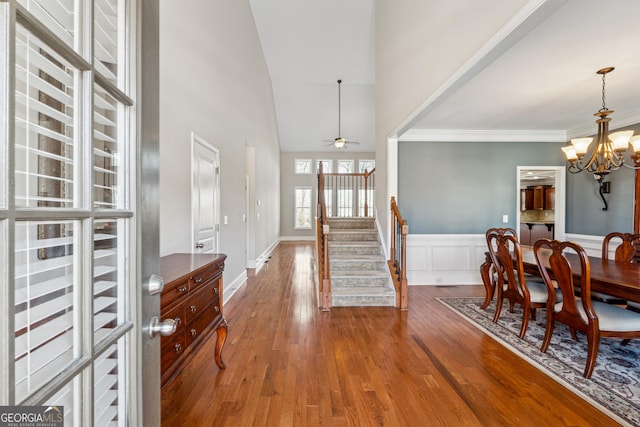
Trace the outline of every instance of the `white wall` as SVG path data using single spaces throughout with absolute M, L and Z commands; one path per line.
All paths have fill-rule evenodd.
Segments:
M 280 228 L 282 240 L 314 240 L 316 236 L 315 218 L 317 199 L 317 179 L 316 164 L 318 160 L 332 160 L 335 173 L 337 169 L 336 160 L 353 160 L 357 171 L 359 160 L 375 160 L 373 152 L 361 152 L 345 150 L 327 149 L 326 151 L 314 152 L 281 152 L 281 177 L 280 181 L 281 205 L 281 219 Z M 295 216 L 295 202 L 294 191 L 296 187 L 312 187 L 312 228 L 308 230 L 296 230 L 294 226 Z M 295 175 L 294 164 L 296 159 L 308 159 L 312 161 L 313 167 L 312 173 L 307 175 Z M 375 182 L 378 183 L 376 174 Z
M 225 270 L 225 282 L 243 276 L 247 263 L 247 242 L 242 215 L 247 215 L 253 234 L 250 238 L 257 255 L 278 242 L 280 217 L 279 146 L 271 83 L 248 0 L 193 0 L 188 2 L 162 1 L 160 7 L 160 190 L 161 197 L 160 230 L 160 252 L 162 256 L 177 252 L 191 252 L 190 135 L 193 131 L 220 151 L 221 176 L 220 215 L 228 217 L 228 224 L 221 224 L 221 252 L 228 254 Z M 260 199 L 260 205 L 250 217 L 246 208 L 245 175 L 255 173 L 252 205 Z M 248 171 L 245 162 L 247 145 L 255 148 L 255 171 Z
M 387 138 L 404 122 L 469 58 L 526 4 L 527 0 L 492 0 L 479 2 L 474 0 L 443 1 L 439 2 L 415 0 L 400 2 L 376 0 L 376 168 L 378 183 L 395 180 L 388 176 Z M 378 185 L 376 199 L 381 227 L 386 230 L 389 221 L 388 206 L 391 195 L 383 185 Z

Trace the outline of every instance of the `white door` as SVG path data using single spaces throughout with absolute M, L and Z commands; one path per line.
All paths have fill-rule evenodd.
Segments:
M 141 88 L 135 80 L 138 51 L 143 58 L 153 57 L 158 45 L 157 1 L 146 1 L 138 7 L 136 1 L 104 0 L 65 2 L 0 0 L 0 54 L 1 73 L 0 90 L 0 325 L 0 344 L 5 356 L 0 358 L 0 405 L 44 406 L 64 417 L 64 426 L 102 426 L 159 425 L 159 343 L 142 338 L 144 322 L 139 307 L 158 314 L 158 296 L 148 296 L 156 304 L 147 304 L 140 282 L 146 279 L 142 270 L 157 267 L 157 208 L 157 197 L 147 192 L 144 198 L 156 200 L 137 208 L 138 175 L 153 167 L 136 162 L 140 136 L 157 134 L 157 80 L 145 81 Z M 139 101 L 155 91 L 155 109 L 140 109 Z M 138 44 L 136 26 L 145 20 L 145 50 Z M 141 360 L 157 378 L 145 383 Z M 145 147 L 157 151 L 157 140 L 151 139 Z M 157 53 L 154 61 L 141 60 L 157 71 Z M 145 152 L 145 159 L 158 158 L 153 153 Z M 147 132 L 137 132 L 140 123 L 147 127 Z M 146 181 L 152 185 L 158 171 Z M 141 234 L 153 230 L 144 242 Z
M 219 211 L 219 153 L 203 139 L 192 133 L 193 156 L 192 161 L 192 210 L 193 252 L 200 253 L 215 253 L 219 252 L 220 216 Z

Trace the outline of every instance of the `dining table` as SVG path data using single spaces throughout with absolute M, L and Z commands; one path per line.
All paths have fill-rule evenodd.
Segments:
M 597 257 L 589 256 L 591 275 L 591 290 L 603 293 L 629 301 L 640 303 L 640 264 L 634 263 L 617 262 L 611 259 L 607 260 Z M 496 283 L 491 272 L 492 264 L 490 254 L 485 252 L 485 261 L 480 268 L 481 275 L 486 292 L 486 296 L 481 308 L 487 308 L 494 296 Z M 532 246 L 520 245 L 524 272 L 533 275 L 541 277 Z M 565 254 L 570 263 L 574 274 L 574 280 L 579 284 L 580 276 L 580 262 L 577 255 L 570 253 Z

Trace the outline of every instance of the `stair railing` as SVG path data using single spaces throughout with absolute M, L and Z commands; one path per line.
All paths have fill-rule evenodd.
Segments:
M 317 222 L 316 226 L 317 234 L 317 254 L 319 278 L 319 304 L 322 311 L 329 311 L 331 307 L 331 287 L 329 261 L 328 241 L 329 235 L 329 226 L 327 218 L 327 213 L 325 197 L 325 178 L 322 167 L 322 162 L 320 162 L 318 173 L 318 189 Z
M 408 284 L 406 276 L 406 243 L 408 232 L 408 223 L 403 219 L 396 202 L 395 197 L 391 197 L 391 242 L 390 259 L 388 263 L 396 292 L 396 306 L 401 310 L 408 310 Z
M 360 173 L 323 173 L 323 179 L 324 197 L 328 197 L 328 200 L 325 199 L 328 217 L 374 217 L 375 174 L 375 167 L 371 171 L 367 171 Z

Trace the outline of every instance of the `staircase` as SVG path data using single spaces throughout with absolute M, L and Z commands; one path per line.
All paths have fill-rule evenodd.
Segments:
M 329 253 L 331 277 L 332 306 L 395 306 L 395 291 L 379 240 L 374 218 L 329 218 Z

